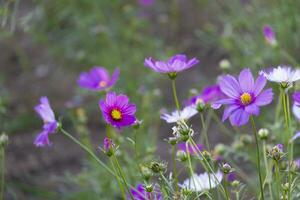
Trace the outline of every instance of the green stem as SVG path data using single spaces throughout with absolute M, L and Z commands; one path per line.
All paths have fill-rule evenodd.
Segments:
M 258 141 L 257 135 L 257 131 L 255 123 L 253 116 L 250 116 L 252 126 L 253 130 L 253 134 L 255 139 L 256 146 L 257 160 L 257 168 L 259 177 L 260 189 L 260 193 L 261 193 L 260 195 L 262 199 L 263 200 L 264 200 L 264 191 L 263 189 L 262 178 L 260 164 L 260 153 Z
M 206 124 L 205 123 L 203 114 L 201 112 L 200 116 L 203 130 L 202 132 L 204 136 L 206 146 L 209 152 L 210 152 L 210 146 L 208 138 Z
M 173 167 L 173 171 L 175 183 L 176 192 L 177 191 L 179 190 L 178 183 L 177 171 L 176 156 L 176 152 L 175 145 L 173 145 L 172 148 L 172 157 Z M 176 85 L 175 78 L 173 79 L 171 79 L 173 95 L 177 110 L 178 110 L 179 116 L 180 114 L 180 105 L 178 99 L 176 88 Z
M 1 170 L 1 184 L 0 199 L 3 200 L 4 198 L 4 192 L 5 176 L 5 151 L 4 147 L 1 147 L 1 160 L 2 158 L 1 165 L 2 163 Z
M 214 171 L 207 160 L 204 156 L 201 151 L 198 147 L 197 145 L 192 138 L 189 139 L 191 146 L 192 144 L 193 151 L 197 150 L 196 151 L 197 155 L 200 161 L 200 162 L 204 168 L 207 173 L 211 173 L 213 176 L 215 180 L 218 184 L 217 184 L 219 189 L 221 190 L 223 196 L 226 198 L 225 190 L 221 183 L 220 182 L 217 178 Z
M 266 171 L 266 177 L 264 182 L 264 186 L 266 182 L 270 175 L 271 174 L 269 170 L 270 170 L 267 159 L 266 154 L 266 143 L 267 142 L 263 141 L 263 155 L 264 163 Z M 270 183 L 268 179 L 267 185 L 268 183 L 269 194 L 271 199 L 273 200 L 273 196 L 271 184 Z
M 289 160 L 288 163 L 288 185 L 289 183 L 288 190 L 288 199 L 290 200 L 291 198 L 291 190 L 292 180 L 291 165 L 293 161 L 293 141 L 289 142 L 289 141 L 292 137 L 292 134 L 290 130 L 290 105 L 289 96 L 287 92 L 284 92 L 284 96 L 283 97 L 284 101 L 284 105 L 283 107 L 285 115 L 286 126 L 286 130 L 288 138 L 286 140 L 289 152 L 288 155 Z
M 277 193 L 277 199 L 280 199 L 280 184 L 279 169 L 278 163 L 279 162 L 275 161 L 275 177 L 276 181 Z
M 185 144 L 186 145 L 186 149 L 188 160 L 188 167 L 190 172 L 190 176 L 193 182 L 195 189 L 196 187 L 195 179 L 193 177 L 194 172 L 192 166 L 191 162 L 190 153 L 188 149 L 190 149 L 188 147 L 189 145 L 187 141 Z M 198 195 L 198 192 L 197 193 Z
M 172 145 L 172 156 L 173 170 L 175 185 L 176 192 L 177 191 L 179 191 L 178 183 L 177 170 L 176 155 L 176 150 L 175 145 Z
M 113 157 L 115 161 L 117 166 L 116 165 L 118 172 L 119 170 L 119 173 L 122 179 L 124 184 L 125 184 L 126 189 L 132 200 L 134 200 L 134 198 L 131 192 L 130 193 L 130 189 L 125 177 L 124 172 L 123 174 L 122 168 L 121 168 L 117 158 L 116 157 L 114 153 L 113 156 Z
M 126 200 L 126 196 L 123 186 L 120 181 L 118 177 L 117 180 L 117 181 L 121 191 L 123 199 Z M 114 166 L 113 159 L 110 159 L 111 165 L 115 173 L 118 173 Z
M 226 177 L 225 175 L 224 186 L 226 197 L 226 199 L 229 200 L 230 199 L 229 196 L 228 187 L 228 183 L 226 179 Z
M 84 150 L 93 158 L 94 158 L 95 161 L 105 169 L 112 175 L 116 178 L 118 178 L 118 177 L 112 170 L 108 168 L 106 164 L 101 161 L 92 151 L 79 141 L 63 129 L 61 127 L 60 130 L 61 132 L 75 143 L 77 144 Z
M 179 113 L 180 111 L 180 102 L 179 104 L 176 88 L 176 84 L 175 79 L 172 79 L 171 82 L 172 82 L 172 86 L 173 96 L 175 101 L 176 107 Z

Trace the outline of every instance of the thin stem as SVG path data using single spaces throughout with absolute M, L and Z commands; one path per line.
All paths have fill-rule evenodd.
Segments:
M 250 117 L 253 130 L 253 134 L 255 139 L 256 146 L 257 160 L 257 168 L 259 177 L 260 187 L 261 196 L 262 200 L 264 200 L 264 191 L 263 189 L 262 178 L 260 164 L 260 153 L 258 141 L 257 135 L 257 131 L 255 123 L 253 116 Z
M 172 145 L 172 155 L 173 171 L 175 184 L 175 188 L 177 192 L 179 190 L 178 183 L 177 170 L 176 155 L 176 150 L 175 145 Z
M 79 141 L 63 129 L 61 127 L 60 130 L 61 132 L 75 143 L 77 144 L 84 150 L 99 164 L 105 169 L 112 175 L 116 178 L 118 178 L 118 177 L 112 170 L 108 168 L 106 164 L 101 161 L 92 151 Z
M 291 199 L 291 190 L 292 180 L 291 165 L 293 161 L 293 141 L 289 142 L 290 138 L 292 138 L 292 135 L 290 129 L 290 107 L 289 96 L 287 92 L 284 92 L 284 111 L 286 118 L 285 116 L 286 124 L 286 129 L 288 137 L 287 139 L 288 149 L 289 150 L 288 157 L 289 158 L 288 165 L 288 199 Z
M 177 192 L 179 190 L 178 183 L 177 171 L 176 156 L 176 152 L 175 145 L 173 145 L 172 148 L 172 157 L 173 167 L 173 171 L 175 182 L 175 186 Z M 180 115 L 180 105 L 178 99 L 176 88 L 176 84 L 175 79 L 171 79 L 173 95 L 177 110 L 178 110 L 178 114 Z
M 275 161 L 275 177 L 276 181 L 277 193 L 277 198 L 280 199 L 280 184 L 279 169 L 278 163 L 279 162 Z
M 194 173 L 191 162 L 190 154 L 188 146 L 189 145 L 187 141 L 185 144 L 186 145 L 186 149 L 188 160 L 188 167 L 190 172 L 190 176 L 193 182 L 195 189 L 196 187 L 195 178 L 194 180 L 193 175 Z
M 117 166 L 117 170 L 118 170 L 120 175 L 123 180 L 123 182 L 125 185 L 126 189 L 132 200 L 134 200 L 134 198 L 131 192 L 130 193 L 130 189 L 128 185 L 124 174 L 121 167 L 120 166 L 120 165 L 117 158 L 116 157 L 114 153 L 113 156 L 113 157 L 115 161 Z
M 4 192 L 5 176 L 5 151 L 4 147 L 1 147 L 1 155 L 2 161 L 1 165 L 2 163 L 1 170 L 1 188 L 0 199 L 3 200 L 4 198 Z
M 117 181 L 121 191 L 123 199 L 126 200 L 126 196 L 123 186 L 120 181 L 118 177 L 117 180 Z M 110 159 L 111 165 L 115 173 L 118 173 L 114 166 L 113 159 Z
M 201 112 L 200 116 L 203 130 L 202 132 L 204 136 L 206 146 L 209 152 L 210 152 L 210 146 L 208 138 L 206 124 L 205 123 L 203 114 Z
M 176 88 L 176 84 L 175 79 L 173 79 L 171 80 L 172 86 L 173 96 L 175 101 L 176 107 L 178 111 L 179 113 L 180 111 L 180 102 L 179 104 Z
M 267 159 L 266 154 L 266 143 L 267 142 L 263 141 L 263 155 L 264 163 L 266 171 L 266 175 L 264 183 L 264 186 L 266 182 L 270 175 L 270 171 L 268 170 L 270 170 Z M 272 200 L 273 198 L 273 194 L 271 185 L 269 181 L 266 183 L 268 184 L 269 194 L 271 198 Z
M 200 161 L 200 162 L 204 168 L 207 173 L 212 173 L 213 176 L 215 180 L 218 184 L 217 184 L 219 189 L 221 190 L 223 196 L 226 198 L 226 196 L 224 188 L 220 182 L 217 178 L 214 171 L 207 160 L 203 155 L 201 151 L 198 147 L 197 145 L 191 137 L 189 141 L 192 143 L 190 143 L 192 146 L 194 152 L 196 150 L 197 155 Z
M 226 179 L 226 177 L 225 175 L 224 186 L 226 197 L 226 199 L 229 200 L 230 199 L 229 196 L 228 187 L 228 183 Z

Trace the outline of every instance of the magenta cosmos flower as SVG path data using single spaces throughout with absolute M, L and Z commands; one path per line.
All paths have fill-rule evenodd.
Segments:
M 293 112 L 295 116 L 299 121 L 300 119 L 300 91 L 298 91 L 294 93 L 293 96 L 293 102 L 294 100 L 293 107 Z
M 136 111 L 136 107 L 134 104 L 130 104 L 127 96 L 122 94 L 118 95 L 114 92 L 111 92 L 107 93 L 106 98 L 105 100 L 100 100 L 100 108 L 102 111 L 103 116 L 106 122 L 117 128 L 121 128 L 121 127 L 133 125 L 135 123 L 136 119 L 134 115 Z
M 146 67 L 148 67 L 155 71 L 155 72 L 162 73 L 175 73 L 180 72 L 184 70 L 188 69 L 195 65 L 199 63 L 199 62 L 200 61 L 195 58 L 193 58 L 189 60 L 188 59 L 186 55 L 179 54 L 170 58 L 166 61 L 156 61 L 150 57 L 151 58 L 146 58 L 144 63 Z
M 110 76 L 109 72 L 103 67 L 94 67 L 88 72 L 82 72 L 79 77 L 77 82 L 80 87 L 91 90 L 98 91 L 107 89 L 111 87 L 115 84 L 118 79 L 120 71 L 117 67 L 111 77 Z
M 264 37 L 267 43 L 271 45 L 276 45 L 277 41 L 276 40 L 275 34 L 271 26 L 270 25 L 266 25 L 263 27 L 263 31 Z
M 220 85 L 213 85 L 211 86 L 205 87 L 200 94 L 195 96 L 191 97 L 189 101 L 189 105 L 192 104 L 202 103 L 206 104 L 219 99 L 223 98 L 224 96 L 219 86 Z
M 228 97 L 226 98 L 215 102 L 211 105 L 214 109 L 218 109 L 222 105 L 226 105 L 226 107 L 222 119 L 224 121 L 229 117 L 230 121 L 233 126 L 241 126 L 247 123 L 250 115 L 259 115 L 260 107 L 271 103 L 273 98 L 273 94 L 272 89 L 267 89 L 262 91 L 266 83 L 266 79 L 263 75 L 259 75 L 255 83 L 250 69 L 245 69 L 241 71 L 237 81 L 232 75 L 226 75 L 221 78 L 220 83 L 220 88 L 223 93 Z
M 151 199 L 159 200 L 163 200 L 162 194 L 161 193 L 158 187 L 155 184 L 153 191 L 150 193 L 145 190 L 144 186 L 140 183 L 139 183 L 136 188 L 131 188 L 130 191 L 135 200 L 153 200 Z M 130 196 L 131 195 L 128 195 L 128 199 L 131 199 Z
M 55 133 L 56 130 L 58 126 L 58 122 L 56 121 L 55 116 L 53 110 L 52 110 L 47 97 L 41 97 L 40 100 L 40 104 L 35 107 L 35 111 L 37 112 L 44 122 L 43 129 L 43 131 L 39 134 L 37 136 L 34 142 L 34 144 L 38 147 L 42 147 L 48 145 L 48 146 L 52 144 L 50 143 L 48 135 L 51 133 Z

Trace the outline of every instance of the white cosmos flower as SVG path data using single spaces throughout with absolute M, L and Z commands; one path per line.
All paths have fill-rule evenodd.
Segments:
M 277 68 L 273 68 L 273 70 L 268 73 L 264 71 L 261 71 L 260 74 L 264 75 L 266 79 L 273 82 L 284 83 L 289 85 L 290 84 L 300 79 L 300 70 L 298 69 L 294 70 L 290 67 L 284 67 L 278 66 Z
M 161 119 L 165 120 L 168 123 L 175 123 L 179 121 L 186 120 L 187 120 L 198 113 L 198 112 L 195 107 L 196 106 L 186 106 L 182 111 L 178 112 L 177 110 L 172 112 L 173 113 L 169 114 L 165 113 L 161 115 Z
M 178 185 L 182 188 L 185 188 L 190 190 L 199 192 L 213 188 L 220 184 L 223 178 L 223 174 L 219 169 L 215 174 L 215 175 L 207 173 L 207 172 L 197 175 L 198 174 L 193 174 L 193 176 L 191 178 L 187 179 L 181 184 Z

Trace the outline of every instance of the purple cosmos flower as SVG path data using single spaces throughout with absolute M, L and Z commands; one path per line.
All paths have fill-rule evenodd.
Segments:
M 139 5 L 146 7 L 152 6 L 155 2 L 155 0 L 138 0 Z
M 228 182 L 232 182 L 236 180 L 236 173 L 234 172 L 229 172 L 227 176 L 227 180 Z
M 300 120 L 300 91 L 298 91 L 294 93 L 293 96 L 293 102 L 294 100 L 292 111 L 293 109 L 293 113 L 298 120 Z
M 58 126 L 58 122 L 56 121 L 55 116 L 53 110 L 52 110 L 47 97 L 41 97 L 40 100 L 40 104 L 35 107 L 35 111 L 37 112 L 44 122 L 43 129 L 43 131 L 39 134 L 37 136 L 34 142 L 34 144 L 38 147 L 42 147 L 47 145 L 49 146 L 52 144 L 50 143 L 48 135 L 51 133 L 55 133 L 56 130 Z
M 115 84 L 118 79 L 120 71 L 117 67 L 111 77 L 110 76 L 109 72 L 103 67 L 94 67 L 88 72 L 82 72 L 79 77 L 77 82 L 80 87 L 85 88 L 91 90 L 98 91 L 107 89 L 111 87 Z
M 106 122 L 117 128 L 121 128 L 121 127 L 133 125 L 135 123 L 136 119 L 134 115 L 136 111 L 136 107 L 134 104 L 130 104 L 127 96 L 122 94 L 118 95 L 114 92 L 108 92 L 106 96 L 106 100 L 100 100 L 99 106 L 102 111 L 103 116 Z
M 229 117 L 230 121 L 233 126 L 241 126 L 247 123 L 250 115 L 259 115 L 260 106 L 270 104 L 273 98 L 273 94 L 272 89 L 269 89 L 262 91 L 266 83 L 266 79 L 263 75 L 259 75 L 255 83 L 250 69 L 245 69 L 240 72 L 238 80 L 236 80 L 233 76 L 229 75 L 223 76 L 220 81 L 220 86 L 221 90 L 227 97 L 227 98 L 214 102 L 212 106 L 214 109 L 218 109 L 222 105 L 227 105 L 224 112 L 222 119 L 224 121 Z
M 189 105 L 192 104 L 202 103 L 206 104 L 219 99 L 223 97 L 225 97 L 224 96 L 219 86 L 220 85 L 214 85 L 206 87 L 205 87 L 201 93 L 202 94 L 200 94 L 196 96 L 191 97 L 189 101 Z
M 113 148 L 115 148 L 115 144 L 113 143 L 112 139 L 111 139 L 107 137 L 105 137 L 103 143 L 103 149 L 104 153 L 106 153 L 109 157 L 113 155 L 115 149 Z
M 294 166 L 298 169 L 300 169 L 300 159 L 297 159 L 293 161 Z
M 276 40 L 275 34 L 271 26 L 269 25 L 265 25 L 263 28 L 263 32 L 266 42 L 271 45 L 276 45 L 277 41 Z
M 146 67 L 148 67 L 155 71 L 155 72 L 162 73 L 176 73 L 190 68 L 200 62 L 195 58 L 193 58 L 189 60 L 188 59 L 186 55 L 178 54 L 168 59 L 168 61 L 156 61 L 150 57 L 151 58 L 146 58 L 144 63 Z
M 201 152 L 202 150 L 203 152 L 204 148 L 202 144 L 197 144 L 197 147 L 193 147 L 190 143 L 188 146 L 188 152 L 192 155 L 196 154 L 198 152 L 198 148 Z M 178 149 L 183 150 L 181 151 L 187 152 L 186 145 L 186 143 L 179 143 L 178 145 Z
M 135 200 L 153 200 L 151 199 L 159 200 L 163 200 L 162 194 L 161 193 L 158 187 L 154 186 L 153 192 L 150 193 L 145 190 L 144 186 L 140 183 L 139 183 L 136 188 L 131 188 L 130 191 Z M 128 194 L 128 199 L 131 199 L 129 195 Z

